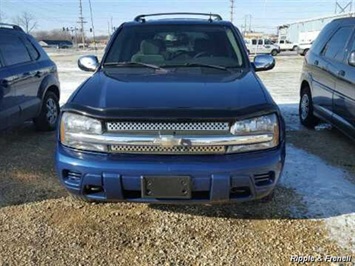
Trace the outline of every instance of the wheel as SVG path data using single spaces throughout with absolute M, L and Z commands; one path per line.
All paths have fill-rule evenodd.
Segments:
M 304 56 L 306 56 L 307 52 L 308 54 L 309 49 L 305 49 L 302 54 Z
M 60 109 L 59 104 L 59 100 L 56 94 L 50 91 L 45 94 L 40 113 L 38 117 L 34 119 L 34 123 L 37 130 L 42 131 L 51 131 L 55 130 L 57 125 L 59 114 Z
M 293 51 L 297 51 L 298 50 L 298 46 L 294 46 L 292 50 Z
M 308 128 L 313 128 L 319 123 L 319 119 L 313 115 L 313 106 L 312 97 L 310 91 L 311 90 L 307 87 L 302 90 L 301 94 L 301 98 L 299 106 L 299 115 L 301 124 L 307 127 Z
M 278 55 L 278 51 L 275 49 L 271 51 L 271 55 L 273 56 L 277 56 Z

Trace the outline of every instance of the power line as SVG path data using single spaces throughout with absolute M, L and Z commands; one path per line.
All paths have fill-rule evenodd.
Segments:
M 353 1 L 350 1 L 345 4 L 344 5 L 339 2 L 340 1 L 336 1 L 335 6 L 335 14 L 340 14 L 348 12 L 346 11 L 352 12 L 353 8 Z

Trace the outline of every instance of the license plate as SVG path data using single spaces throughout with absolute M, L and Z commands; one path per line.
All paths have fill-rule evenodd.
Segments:
M 142 194 L 142 198 L 147 198 L 168 199 L 191 199 L 191 177 L 187 176 L 166 176 L 164 177 L 150 176 L 148 177 L 143 177 L 141 181 Z

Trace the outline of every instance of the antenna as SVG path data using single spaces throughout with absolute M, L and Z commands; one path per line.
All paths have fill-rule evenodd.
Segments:
M 213 22 L 212 17 L 212 13 L 210 13 L 210 15 L 209 22 Z

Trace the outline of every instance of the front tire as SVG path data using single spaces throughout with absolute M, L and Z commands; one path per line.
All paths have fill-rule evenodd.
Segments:
M 58 121 L 60 109 L 59 104 L 59 100 L 56 94 L 50 91 L 48 91 L 45 95 L 39 116 L 33 120 L 35 125 L 36 129 L 40 131 L 52 131 L 56 129 Z
M 302 53 L 301 55 L 304 56 L 306 56 L 309 50 L 310 49 L 305 49 Z
M 299 104 L 299 115 L 301 124 L 308 128 L 313 128 L 319 123 L 319 119 L 318 118 L 314 116 L 313 111 L 314 111 L 312 97 L 310 91 L 311 90 L 307 87 L 302 90 L 300 103 Z
M 278 55 L 278 51 L 275 49 L 271 51 L 271 55 L 273 56 L 277 56 Z

